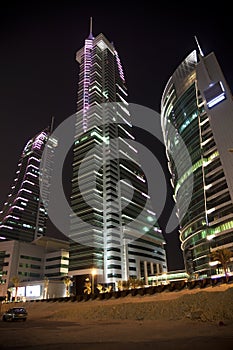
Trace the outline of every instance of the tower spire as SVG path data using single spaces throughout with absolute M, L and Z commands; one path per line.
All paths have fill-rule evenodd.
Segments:
M 199 44 L 198 40 L 196 36 L 194 36 L 195 38 L 196 43 L 198 47 L 199 52 L 202 57 L 204 57 L 203 51 L 202 50 Z
M 90 17 L 90 26 L 89 37 L 87 38 L 92 39 L 93 39 L 92 28 L 92 24 L 93 20 L 92 22 L 92 17 Z
M 53 131 L 54 125 L 54 121 L 55 117 L 53 115 L 51 118 L 50 129 L 50 133 L 54 132 Z

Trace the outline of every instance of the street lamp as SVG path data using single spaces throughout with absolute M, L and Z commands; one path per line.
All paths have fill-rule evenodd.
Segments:
M 167 284 L 167 273 L 163 273 L 162 276 L 163 280 L 164 280 L 163 284 Z
M 210 254 L 211 256 L 212 241 L 215 237 L 215 234 L 210 234 L 209 236 L 208 234 L 206 238 L 209 243 L 209 247 L 208 245 L 209 251 L 209 269 L 210 279 L 212 275 L 212 271 L 211 267 L 215 265 L 212 265 L 211 262 L 211 258 Z
M 92 270 L 92 286 L 91 284 L 92 290 L 92 294 L 94 294 L 94 281 L 96 273 L 96 269 L 94 267 Z

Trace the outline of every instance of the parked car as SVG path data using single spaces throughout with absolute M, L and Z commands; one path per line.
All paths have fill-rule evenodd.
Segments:
M 26 321 L 28 314 L 25 308 L 23 307 L 14 307 L 3 313 L 2 320 L 5 321 L 14 321 L 21 320 Z

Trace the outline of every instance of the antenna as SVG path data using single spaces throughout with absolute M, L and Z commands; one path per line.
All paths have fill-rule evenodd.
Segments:
M 92 22 L 92 17 L 90 17 L 90 33 L 92 36 L 92 24 L 93 20 Z
M 52 133 L 54 125 L 54 121 L 55 117 L 53 115 L 51 118 L 50 131 L 50 135 Z
M 198 47 L 199 52 L 202 57 L 204 57 L 203 51 L 202 50 L 199 44 L 198 40 L 196 36 L 194 36 L 196 43 Z
M 92 22 L 92 17 L 90 17 L 90 28 L 89 37 L 87 38 L 92 39 L 93 39 L 92 28 L 92 24 L 93 20 Z

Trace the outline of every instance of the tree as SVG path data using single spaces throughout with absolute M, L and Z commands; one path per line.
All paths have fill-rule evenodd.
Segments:
M 17 276 L 13 276 L 11 279 L 11 281 L 13 284 L 15 288 L 15 301 L 17 301 L 17 294 L 20 281 L 19 277 Z
M 226 278 L 226 281 L 228 281 L 228 273 L 227 273 L 229 262 L 230 264 L 231 259 L 233 256 L 233 254 L 231 250 L 225 248 L 217 250 L 213 251 L 212 251 L 210 255 L 211 261 L 219 261 L 219 262 L 222 266 L 223 267 Z
M 90 278 L 86 278 L 84 286 L 85 290 L 84 288 L 84 293 L 87 294 L 91 294 L 91 283 L 89 279 Z
M 98 285 L 97 283 L 97 288 L 99 291 L 99 293 L 104 293 L 104 288 L 102 284 L 101 286 L 100 282 Z
M 138 279 L 134 277 L 131 277 L 127 280 L 119 280 L 117 284 L 118 291 L 119 290 L 127 290 L 133 288 L 139 288 L 144 286 L 145 284 L 143 280 L 142 279 Z
M 70 277 L 68 276 L 64 276 L 63 281 L 66 287 L 66 297 L 69 297 L 70 295 L 69 288 L 72 282 Z
M 135 289 L 135 288 L 139 288 L 144 286 L 144 281 L 141 279 L 130 277 L 128 281 L 129 285 L 129 287 Z

